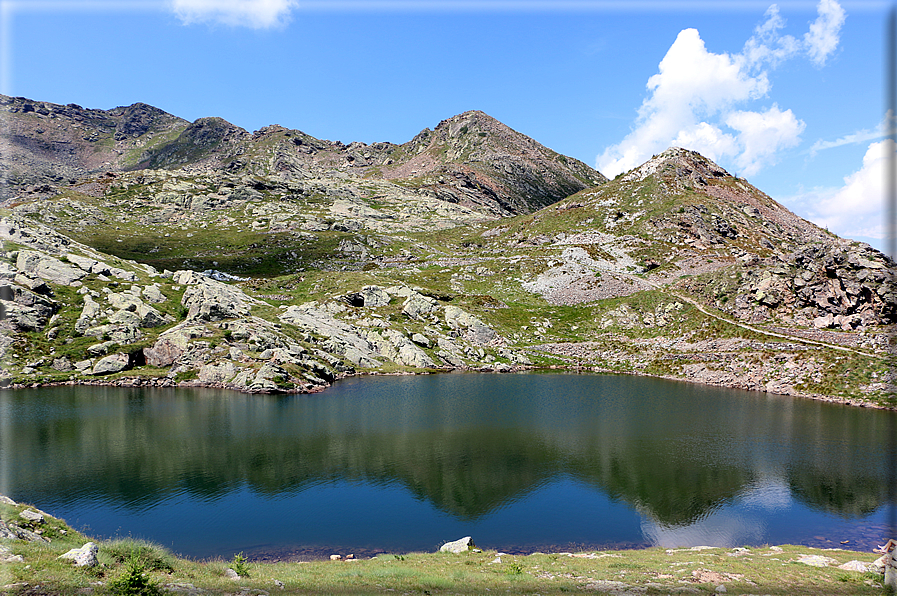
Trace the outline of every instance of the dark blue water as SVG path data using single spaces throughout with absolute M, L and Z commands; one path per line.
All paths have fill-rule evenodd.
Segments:
M 433 551 L 443 542 L 471 534 L 478 546 L 520 552 L 596 547 L 683 546 L 733 546 L 788 543 L 868 549 L 885 541 L 887 516 L 888 431 L 895 413 L 637 377 L 558 374 L 487 375 L 450 374 L 349 379 L 318 395 L 256 396 L 213 390 L 163 390 L 73 387 L 0 392 L 0 493 L 29 502 L 98 537 L 128 535 L 149 539 L 184 555 L 198 557 L 246 555 L 288 558 L 309 554 Z

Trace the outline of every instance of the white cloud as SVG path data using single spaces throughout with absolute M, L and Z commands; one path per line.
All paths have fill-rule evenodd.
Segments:
M 895 133 L 895 123 L 897 120 L 892 110 L 888 110 L 885 117 L 877 127 L 872 129 L 863 129 L 839 138 L 833 141 L 828 141 L 818 140 L 810 148 L 809 153 L 811 157 L 815 157 L 818 151 L 847 145 L 859 144 L 891 135 Z
M 732 135 L 725 133 L 717 127 L 706 122 L 701 122 L 689 128 L 681 130 L 671 144 L 677 146 L 690 148 L 715 161 L 721 160 L 723 157 L 737 153 L 738 147 L 737 141 Z
M 741 152 L 734 161 L 744 176 L 753 176 L 763 166 L 774 162 L 777 154 L 780 150 L 796 146 L 800 141 L 799 136 L 805 128 L 805 123 L 797 119 L 790 109 L 782 111 L 775 104 L 765 112 L 740 111 L 729 114 L 725 121 L 726 125 L 739 132 L 738 137 Z
M 885 179 L 888 151 L 893 155 L 897 150 L 894 141 L 888 140 L 870 144 L 863 158 L 862 168 L 844 178 L 844 185 L 839 188 L 819 188 L 786 201 L 795 203 L 815 223 L 841 236 L 852 238 L 861 237 L 880 239 L 885 238 Z
M 785 26 L 785 21 L 781 16 L 777 5 L 771 5 L 765 14 L 767 20 L 756 28 L 754 34 L 746 43 L 742 52 L 744 59 L 749 66 L 759 66 L 767 63 L 774 66 L 798 53 L 800 49 L 800 42 L 790 35 L 781 36 L 778 31 Z
M 680 143 L 701 140 L 701 148 L 716 147 L 713 158 L 717 159 L 734 148 L 733 138 L 728 138 L 716 127 L 700 120 L 701 116 L 718 114 L 722 110 L 735 103 L 763 96 L 770 88 L 764 72 L 755 77 L 747 73 L 740 61 L 727 54 L 715 54 L 708 51 L 696 29 L 682 30 L 659 65 L 659 72 L 648 80 L 647 87 L 652 94 L 641 105 L 635 130 L 619 144 L 608 148 L 598 159 L 598 169 L 610 177 L 636 166 L 651 156 L 673 144 L 674 139 L 680 138 Z
M 779 153 L 798 144 L 805 125 L 790 109 L 782 110 L 776 105 L 758 110 L 736 109 L 766 97 L 770 91 L 769 70 L 785 60 L 805 54 L 820 66 L 837 46 L 839 32 L 844 20 L 844 12 L 835 0 L 821 0 L 817 6 L 818 16 L 802 41 L 780 32 L 786 24 L 775 4 L 766 11 L 764 19 L 738 54 L 709 52 L 696 29 L 682 30 L 659 64 L 658 73 L 649 78 L 647 84 L 648 95 L 641 105 L 633 130 L 620 143 L 608 147 L 597 158 L 595 167 L 610 177 L 634 167 L 670 146 L 682 146 L 734 167 L 746 175 L 752 175 L 776 161 Z
M 839 42 L 840 30 L 846 17 L 844 9 L 834 0 L 820 0 L 817 8 L 819 17 L 810 25 L 810 30 L 803 36 L 809 56 L 817 65 L 822 66 L 828 57 L 836 48 Z
M 198 22 L 217 22 L 232 26 L 246 26 L 257 29 L 267 28 L 282 25 L 288 21 L 292 8 L 298 4 L 297 0 L 172 0 L 171 6 L 176 15 L 186 24 L 190 24 Z

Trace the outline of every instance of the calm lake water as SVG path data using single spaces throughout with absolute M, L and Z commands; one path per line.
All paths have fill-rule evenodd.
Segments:
M 347 379 L 318 395 L 252 396 L 217 390 L 68 387 L 0 392 L 0 492 L 35 505 L 96 537 L 131 536 L 149 539 L 188 557 L 230 556 L 241 551 L 254 557 L 434 550 L 445 541 L 471 535 L 479 546 L 517 552 L 593 547 L 801 544 L 869 549 L 884 541 L 893 507 L 888 504 L 889 434 L 895 413 L 637 377 L 563 374 L 445 374 Z

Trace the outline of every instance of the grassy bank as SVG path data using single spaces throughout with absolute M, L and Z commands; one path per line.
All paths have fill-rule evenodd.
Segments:
M 15 524 L 48 538 L 49 542 L 0 539 L 0 595 L 167 594 L 239 594 L 246 596 L 285 594 L 551 594 L 589 592 L 616 594 L 726 594 L 822 595 L 886 594 L 879 574 L 838 569 L 836 565 L 855 560 L 872 563 L 879 555 L 841 550 L 823 550 L 800 546 L 760 547 L 747 549 L 694 548 L 535 554 L 517 557 L 494 552 L 388 554 L 364 560 L 258 563 L 245 560 L 238 553 L 233 560 L 194 561 L 177 557 L 160 547 L 130 538 L 99 542 L 98 566 L 78 567 L 58 556 L 91 540 L 62 522 L 44 513 L 44 521 L 27 522 L 20 513 L 33 507 L 0 503 L 0 517 L 8 524 Z M 814 567 L 799 561 L 804 554 L 830 557 L 829 567 Z M 242 577 L 229 579 L 228 568 L 238 571 Z

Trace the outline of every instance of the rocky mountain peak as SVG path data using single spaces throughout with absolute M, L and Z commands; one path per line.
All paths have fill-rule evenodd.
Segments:
M 697 181 L 701 178 L 722 178 L 730 175 L 725 169 L 697 152 L 679 147 L 671 147 L 624 175 L 622 179 L 625 182 L 640 182 L 654 173 L 666 174 L 672 173 L 677 179 L 689 179 Z

